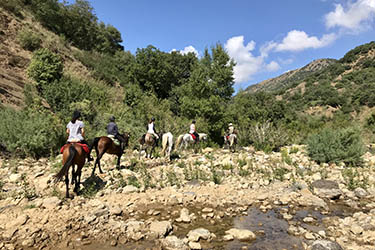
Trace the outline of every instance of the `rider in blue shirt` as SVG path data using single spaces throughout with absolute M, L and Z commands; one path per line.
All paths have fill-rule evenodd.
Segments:
M 119 133 L 117 124 L 115 122 L 115 117 L 113 116 L 112 115 L 109 119 L 110 122 L 109 123 L 107 126 L 107 134 L 109 135 L 113 135 L 114 137 L 115 138 L 119 140 L 120 142 L 121 149 L 124 150 L 126 141 L 124 137 Z

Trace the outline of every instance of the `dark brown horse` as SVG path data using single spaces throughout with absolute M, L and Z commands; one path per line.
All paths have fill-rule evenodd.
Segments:
M 70 143 L 64 147 L 62 154 L 63 154 L 63 162 L 62 160 L 63 165 L 62 169 L 55 176 L 55 182 L 61 181 L 65 175 L 66 191 L 66 198 L 69 198 L 69 180 L 68 175 L 70 166 L 72 166 L 72 185 L 75 184 L 73 192 L 78 193 L 80 185 L 81 173 L 83 165 L 84 166 L 86 158 L 86 153 L 82 147 L 79 143 Z M 77 167 L 77 171 L 74 170 L 74 165 L 78 166 Z
M 116 145 L 111 138 L 110 138 L 106 136 L 101 136 L 103 137 L 97 137 L 95 138 L 93 143 L 90 148 L 90 153 L 93 147 L 95 149 L 97 157 L 95 161 L 93 170 L 92 175 L 94 175 L 96 167 L 96 165 L 98 165 L 100 173 L 102 174 L 103 172 L 100 165 L 100 160 L 105 153 L 117 155 L 118 157 L 117 162 L 117 166 L 119 169 L 120 165 L 120 160 L 123 153 L 123 150 L 122 150 L 120 145 Z M 127 147 L 128 145 L 130 134 L 125 132 L 122 136 L 125 138 L 125 145 L 123 146 Z

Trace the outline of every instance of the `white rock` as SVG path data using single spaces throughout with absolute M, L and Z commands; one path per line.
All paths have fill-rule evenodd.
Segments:
M 155 221 L 150 224 L 150 229 L 151 233 L 155 234 L 158 237 L 163 237 L 169 234 L 169 232 L 171 232 L 173 228 L 171 223 L 168 221 Z
M 189 241 L 193 242 L 197 242 L 201 239 L 208 240 L 211 234 L 210 233 L 207 229 L 202 228 L 198 228 L 198 229 L 191 230 L 187 235 Z
M 44 199 L 42 204 L 42 208 L 43 207 L 47 209 L 54 209 L 61 205 L 62 203 L 62 201 L 57 197 L 50 197 L 45 199 Z
M 256 236 L 252 231 L 244 229 L 239 229 L 233 228 L 229 230 L 224 233 L 231 235 L 235 238 L 241 240 L 252 240 L 256 239 Z
M 9 177 L 9 181 L 14 183 L 20 180 L 21 175 L 19 174 L 11 174 Z
M 137 187 L 130 185 L 127 186 L 126 185 L 123 189 L 122 193 L 127 194 L 127 193 L 131 193 L 138 192 L 139 189 Z
M 199 244 L 201 243 L 195 242 L 189 242 L 189 245 L 190 249 L 198 250 L 202 249 L 201 245 Z

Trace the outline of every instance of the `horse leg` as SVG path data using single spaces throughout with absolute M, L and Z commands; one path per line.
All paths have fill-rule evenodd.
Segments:
M 66 191 L 66 198 L 69 198 L 69 180 L 68 173 L 66 173 L 65 177 Z
M 72 167 L 72 174 L 71 185 L 73 185 L 75 180 L 75 169 L 73 164 Z
M 82 167 L 78 167 L 76 174 L 76 178 L 74 191 L 77 195 L 79 190 L 80 186 L 81 174 L 82 173 L 81 171 Z
M 119 170 L 120 168 L 120 161 L 122 154 L 121 152 L 118 156 L 117 162 L 117 166 L 116 166 Z
M 101 168 L 100 161 L 100 160 L 106 152 L 108 149 L 109 148 L 105 148 L 101 154 L 100 152 L 98 159 L 99 159 L 98 164 L 98 166 L 100 174 L 103 174 L 104 173 Z
M 102 171 L 100 165 L 100 160 L 104 154 L 104 152 L 97 154 L 97 159 L 95 161 L 94 167 L 92 172 L 92 176 L 94 176 L 96 167 L 98 165 L 100 173 L 102 173 Z

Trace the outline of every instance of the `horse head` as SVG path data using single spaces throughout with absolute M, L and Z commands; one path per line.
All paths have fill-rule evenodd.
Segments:
M 129 145 L 130 132 L 125 132 L 121 135 L 125 138 L 125 146 L 128 147 Z
M 207 134 L 203 133 L 199 133 L 199 139 L 203 141 L 206 141 L 207 139 Z

